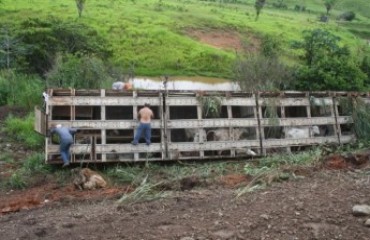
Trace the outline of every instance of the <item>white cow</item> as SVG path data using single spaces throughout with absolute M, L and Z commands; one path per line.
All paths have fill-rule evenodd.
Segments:
M 237 128 L 233 129 L 231 136 L 228 128 L 218 128 L 220 129 L 211 130 L 207 132 L 207 139 L 208 139 L 212 141 L 227 141 L 231 140 L 236 141 L 241 140 L 244 133 L 248 134 L 248 131 L 244 129 Z M 248 148 L 246 150 L 246 154 L 249 155 L 253 156 L 257 155 L 254 151 Z M 218 150 L 218 155 L 220 155 L 222 154 L 222 150 Z
M 207 141 L 206 131 L 203 129 L 198 130 L 200 129 L 193 128 L 195 129 L 185 129 L 185 133 L 186 141 L 201 142 L 201 138 L 203 143 Z M 201 135 L 203 136 L 200 136 Z
M 220 129 L 211 130 L 207 132 L 207 139 L 209 138 L 214 141 L 223 141 L 236 140 L 234 141 L 240 140 L 243 134 L 243 133 L 247 133 L 247 131 L 243 129 L 237 128 L 233 129 L 233 133 L 231 136 L 228 128 L 218 128 Z
M 286 127 L 284 128 L 285 138 L 308 138 L 313 136 L 320 135 L 320 131 L 319 127 L 315 125 L 316 126 L 311 126 L 293 127 Z

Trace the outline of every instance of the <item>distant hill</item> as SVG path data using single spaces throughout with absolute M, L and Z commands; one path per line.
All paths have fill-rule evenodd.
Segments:
M 23 0 L 1 0 L 0 5 L 0 20 L 2 24 L 0 28 L 10 27 L 9 31 L 12 31 L 12 27 L 30 18 L 47 19 L 56 18 L 66 22 L 80 22 L 97 30 L 98 34 L 104 38 L 112 53 L 112 62 L 118 67 L 134 70 L 137 75 L 159 76 L 164 74 L 177 75 L 187 75 L 212 76 L 229 78 L 231 73 L 231 65 L 237 54 L 258 52 L 264 39 L 268 36 L 273 38 L 282 43 L 282 51 L 281 55 L 286 62 L 292 64 L 298 61 L 298 52 L 290 47 L 291 41 L 301 39 L 301 32 L 305 29 L 324 28 L 341 37 L 342 43 L 350 46 L 352 50 L 359 54 L 370 39 L 370 0 L 339 0 L 330 12 L 328 23 L 320 22 L 319 17 L 327 12 L 322 0 L 298 0 L 268 1 L 257 21 L 254 6 L 255 0 L 113 0 L 87 0 L 82 11 L 82 18 L 78 16 L 75 0 Z M 356 17 L 352 22 L 336 21 L 340 15 L 349 11 L 353 11 Z

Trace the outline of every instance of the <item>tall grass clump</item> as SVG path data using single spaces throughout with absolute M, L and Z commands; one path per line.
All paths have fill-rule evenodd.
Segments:
M 111 167 L 105 170 L 104 172 L 107 177 L 109 177 L 109 179 L 115 183 L 119 184 L 126 183 L 130 183 L 135 184 L 138 180 L 139 179 L 143 179 L 145 175 L 144 176 L 143 170 L 139 167 L 141 166 L 132 166 L 134 167 L 126 166 L 127 167 L 119 166 L 114 166 L 116 167 Z
M 273 182 L 286 180 L 290 178 L 295 178 L 294 170 L 301 167 L 308 167 L 313 166 L 318 163 L 321 155 L 321 149 L 315 149 L 317 150 L 308 151 L 295 154 L 275 155 L 263 158 L 256 164 L 251 163 L 247 163 L 244 167 L 244 172 L 248 175 L 252 177 L 252 179 L 248 185 L 242 188 L 237 190 L 236 195 L 238 197 L 255 190 L 264 188 L 265 186 L 269 185 Z
M 5 131 L 13 140 L 23 142 L 25 146 L 31 149 L 37 149 L 42 147 L 44 138 L 40 135 L 34 131 L 34 120 L 35 122 L 34 116 L 31 112 L 30 114 L 25 117 L 26 118 L 21 118 L 10 116 L 5 120 Z
M 5 181 L 1 184 L 7 188 L 14 189 L 21 189 L 25 188 L 31 184 L 33 179 L 31 179 L 37 175 L 43 175 L 49 173 L 52 169 L 50 165 L 46 165 L 44 162 L 44 155 L 41 153 L 34 153 L 24 160 L 21 167 L 14 171 L 10 177 L 10 178 Z
M 28 110 L 32 110 L 34 106 L 40 104 L 42 100 L 41 94 L 44 88 L 43 82 L 39 77 L 31 75 L 27 75 L 15 72 L 11 70 L 2 70 L 0 73 L 0 105 L 6 105 L 17 106 L 22 107 Z
M 3 183 L 6 188 L 15 189 L 24 189 L 27 185 L 27 183 L 25 177 L 22 173 L 21 171 L 16 171 L 11 175 L 9 179 L 8 179 Z
M 163 198 L 169 195 L 164 191 L 158 191 L 157 187 L 161 185 L 162 183 L 163 182 L 159 182 L 154 184 L 150 183 L 147 182 L 148 177 L 145 177 L 141 183 L 133 192 L 126 194 L 123 195 L 118 201 L 119 204 L 127 203 L 131 204 L 139 202 L 142 202 L 151 201 Z
M 52 169 L 51 165 L 45 164 L 45 160 L 44 155 L 43 153 L 35 153 L 30 156 L 23 162 L 22 167 L 23 171 L 29 175 L 31 175 L 37 173 L 43 173 L 41 174 L 49 173 Z

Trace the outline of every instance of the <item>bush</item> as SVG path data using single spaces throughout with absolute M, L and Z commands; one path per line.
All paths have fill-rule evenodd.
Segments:
M 87 89 L 92 88 L 101 88 L 104 82 L 109 80 L 110 77 L 107 71 L 103 61 L 97 57 L 93 56 L 86 56 L 79 57 L 71 54 L 63 55 L 58 54 L 55 60 L 55 62 L 51 70 L 46 74 L 47 78 L 47 83 L 48 87 L 62 87 L 83 88 Z
M 273 7 L 281 9 L 288 9 L 287 3 L 286 5 L 283 1 L 284 0 L 279 0 L 275 3 L 276 2 L 272 3 L 272 5 Z
M 282 47 L 281 36 L 275 36 L 266 34 L 262 36 L 261 41 L 261 54 L 265 56 L 266 57 L 278 57 L 282 50 Z
M 352 11 L 349 11 L 345 12 L 340 15 L 339 14 L 338 20 L 350 21 L 354 20 L 356 16 L 354 12 Z
M 34 149 L 39 148 L 43 146 L 43 143 L 44 137 L 40 135 L 34 131 L 34 122 L 35 120 L 33 114 L 29 114 L 26 118 L 23 119 L 10 116 L 5 121 L 5 130 L 11 137 L 14 140 L 23 142 L 28 148 Z

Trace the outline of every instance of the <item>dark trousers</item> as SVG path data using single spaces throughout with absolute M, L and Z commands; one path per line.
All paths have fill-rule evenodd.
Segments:
M 135 145 L 138 144 L 139 141 L 143 134 L 144 132 L 144 137 L 147 145 L 150 145 L 151 143 L 151 124 L 149 123 L 140 123 L 137 129 L 134 139 L 132 143 Z

